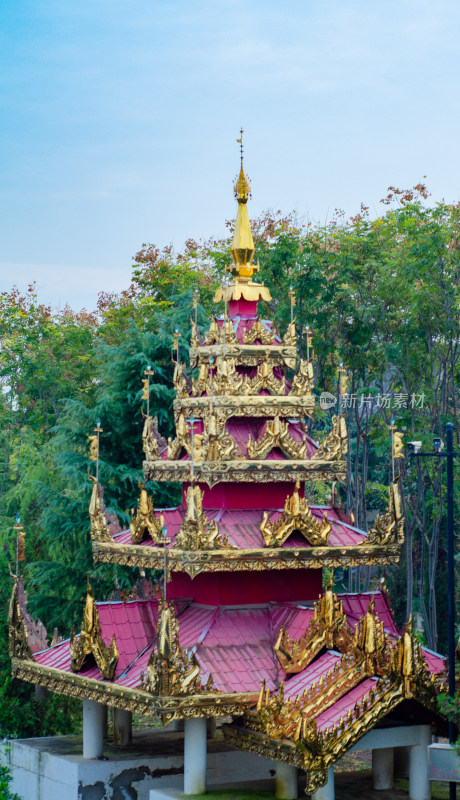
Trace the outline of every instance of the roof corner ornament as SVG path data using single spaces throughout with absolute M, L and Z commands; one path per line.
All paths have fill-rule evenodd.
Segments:
M 113 542 L 109 527 L 109 522 L 107 512 L 103 498 L 103 492 L 102 487 L 97 478 L 88 473 L 88 479 L 93 484 L 89 507 L 90 525 L 90 533 L 92 541 L 101 542 Z
M 340 416 L 334 415 L 332 418 L 332 429 L 322 440 L 316 453 L 312 456 L 312 460 L 337 461 L 342 461 L 348 450 L 347 432 L 345 416 Z
M 104 679 L 112 680 L 114 676 L 119 657 L 118 650 L 114 634 L 108 647 L 104 642 L 102 637 L 97 606 L 95 602 L 91 586 L 88 579 L 86 599 L 81 632 L 77 637 L 72 631 L 70 641 L 71 669 L 75 672 L 80 672 L 88 656 L 92 656 Z
M 404 519 L 402 511 L 402 506 L 400 490 L 400 481 L 399 476 L 394 479 L 389 488 L 389 498 L 386 512 L 379 514 L 376 519 L 372 528 L 361 544 L 366 545 L 372 544 L 377 545 L 396 544 L 401 546 L 404 542 L 405 537 L 404 528 Z

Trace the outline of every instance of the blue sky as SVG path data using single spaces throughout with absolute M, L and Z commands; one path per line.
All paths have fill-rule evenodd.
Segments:
M 296 210 L 302 218 L 323 221 L 338 207 L 352 214 L 364 200 L 376 214 L 388 185 L 411 186 L 426 176 L 433 200 L 459 200 L 460 186 L 458 145 L 460 124 L 459 77 L 460 3 L 443 0 L 286 0 L 215 0 L 211 2 L 144 0 L 0 0 L 0 290 L 37 281 L 40 298 L 55 305 L 94 308 L 99 290 L 121 290 L 129 285 L 132 257 L 143 241 L 181 246 L 187 238 L 224 234 L 226 220 L 235 214 L 231 185 L 239 163 L 236 139 L 241 124 L 245 128 L 246 164 L 253 186 L 252 216 L 266 209 Z

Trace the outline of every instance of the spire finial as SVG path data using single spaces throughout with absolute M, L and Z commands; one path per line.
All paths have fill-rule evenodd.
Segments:
M 243 170 L 243 159 L 244 155 L 243 136 L 244 131 L 242 127 L 240 130 L 240 138 L 236 140 L 240 145 L 240 152 L 241 170 Z

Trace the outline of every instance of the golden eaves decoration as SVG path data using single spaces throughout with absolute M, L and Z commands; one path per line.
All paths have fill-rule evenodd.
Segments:
M 166 601 L 162 601 L 159 611 L 157 648 L 151 654 L 147 667 L 147 672 L 144 678 L 144 688 L 153 694 L 159 696 L 170 696 L 193 695 L 212 692 L 213 688 L 213 679 L 210 673 L 207 683 L 203 686 L 198 663 L 194 655 L 185 651 L 179 644 L 179 627 L 173 604 Z
M 8 634 L 9 640 L 8 649 L 8 653 L 11 658 L 15 657 L 19 659 L 31 659 L 32 655 L 28 640 L 27 629 L 21 613 L 19 602 L 18 577 L 15 578 L 9 605 L 8 618 Z
M 88 585 L 81 634 L 77 637 L 71 632 L 70 644 L 71 666 L 72 671 L 79 672 L 88 656 L 92 655 L 103 677 L 109 681 L 113 679 L 119 655 L 114 634 L 108 647 L 102 639 L 98 612 L 91 587 L 88 580 Z
M 288 674 L 294 674 L 300 672 L 316 657 L 323 647 L 341 649 L 348 649 L 347 643 L 351 643 L 351 637 L 344 614 L 341 600 L 332 591 L 332 579 L 326 587 L 324 595 L 315 602 L 313 609 L 313 615 L 305 634 L 297 640 L 292 639 L 285 628 L 281 628 L 274 649 L 283 671 Z
M 378 515 L 372 528 L 361 544 L 363 545 L 374 544 L 381 545 L 393 543 L 401 545 L 404 541 L 404 518 L 402 512 L 401 498 L 399 484 L 399 476 L 390 484 L 389 493 L 389 498 L 386 512 Z
M 338 416 L 334 415 L 332 418 L 332 429 L 323 439 L 316 453 L 312 456 L 312 460 L 339 461 L 343 459 L 347 452 L 348 447 L 346 422 L 344 416 Z
M 106 509 L 102 497 L 101 485 L 94 476 L 88 474 L 88 478 L 93 484 L 89 508 L 91 540 L 102 542 L 113 542 L 110 532 Z
M 131 509 L 130 533 L 132 543 L 139 543 L 149 536 L 155 544 L 163 543 L 162 530 L 164 522 L 163 515 L 156 516 L 152 499 L 148 494 L 144 483 L 139 481 L 140 494 L 137 509 Z
M 233 344 L 217 344 L 194 347 L 190 347 L 189 351 L 190 367 L 193 369 L 197 366 L 199 359 L 208 363 L 211 358 L 215 359 L 220 356 L 235 358 L 238 366 L 247 367 L 252 367 L 256 366 L 260 363 L 261 351 L 261 345 L 246 345 L 243 343 L 237 343 Z M 270 360 L 276 365 L 288 367 L 292 369 L 296 368 L 297 353 L 294 346 L 279 345 L 275 344 L 269 348 Z
M 305 439 L 299 442 L 293 439 L 289 432 L 289 422 L 281 419 L 279 415 L 276 415 L 273 420 L 267 421 L 264 433 L 260 438 L 254 441 L 250 435 L 247 445 L 248 455 L 250 459 L 265 459 L 268 454 L 275 448 L 279 448 L 289 459 L 305 459 L 306 455 L 306 444 Z
M 177 398 L 178 397 L 188 397 L 188 389 L 186 375 L 186 367 L 185 363 L 181 362 L 176 362 L 174 368 L 173 379 L 173 383 Z
M 243 342 L 246 344 L 254 344 L 257 340 L 263 345 L 270 345 L 274 343 L 275 339 L 275 332 L 271 330 L 263 323 L 258 316 L 257 319 L 250 330 L 245 329 L 243 332 Z
M 311 360 L 308 361 L 301 358 L 297 374 L 294 376 L 289 394 L 297 396 L 311 395 L 314 384 L 314 377 L 313 364 Z
M 301 533 L 310 545 L 317 546 L 323 546 L 327 545 L 331 527 L 325 512 L 322 520 L 316 518 L 312 513 L 305 498 L 301 498 L 299 494 L 300 481 L 297 480 L 293 494 L 286 499 L 283 513 L 275 523 L 268 522 L 268 513 L 264 512 L 260 529 L 267 547 L 281 546 L 295 530 Z
M 208 520 L 207 516 L 203 510 L 202 503 L 204 493 L 199 486 L 192 484 L 187 488 L 186 499 L 187 507 L 185 517 L 175 542 L 174 548 L 177 549 L 194 551 L 220 549 L 229 549 L 232 547 L 228 541 L 227 537 L 220 535 L 217 522 L 214 520 Z

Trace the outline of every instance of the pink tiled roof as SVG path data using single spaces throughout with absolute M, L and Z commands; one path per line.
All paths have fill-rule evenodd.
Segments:
M 231 544 L 240 549 L 251 548 L 263 548 L 265 544 L 260 529 L 263 513 L 261 509 L 252 510 L 240 509 L 205 509 L 209 520 L 216 519 L 219 525 L 220 534 L 227 535 Z M 336 511 L 330 507 L 318 507 L 312 506 L 311 510 L 314 517 L 321 520 L 326 512 L 332 528 L 328 542 L 329 546 L 343 547 L 359 545 L 366 536 L 365 532 L 351 526 L 340 520 Z M 171 541 L 169 547 L 173 546 L 185 515 L 186 508 L 181 506 L 173 509 L 158 509 L 156 515 L 163 514 L 167 530 L 167 534 Z M 288 539 L 283 546 L 288 547 L 310 547 L 302 535 L 293 533 Z M 114 544 L 131 544 L 131 533 L 127 530 L 113 536 Z M 267 509 L 269 520 L 274 523 L 281 515 L 282 509 Z M 142 542 L 142 546 L 155 546 L 151 538 Z
M 323 652 L 302 672 L 293 676 L 284 676 L 273 648 L 282 625 L 292 638 L 297 640 L 306 632 L 313 613 L 312 608 L 297 603 L 271 603 L 246 607 L 205 605 L 183 600 L 174 602 L 179 625 L 179 640 L 182 648 L 195 653 L 205 682 L 211 672 L 217 690 L 224 692 L 258 692 L 262 678 L 270 690 L 276 689 L 285 677 L 288 698 L 302 692 L 334 666 L 340 655 L 332 651 Z M 141 685 L 141 675 L 145 672 L 152 650 L 156 645 L 156 631 L 158 608 L 156 600 L 98 603 L 99 617 L 103 639 L 108 645 L 114 633 L 120 655 L 114 679 L 116 684 L 134 687 Z M 35 661 L 70 673 L 69 639 L 34 655 Z M 356 624 L 359 607 L 366 613 L 371 594 L 340 596 L 350 625 Z M 331 715 L 341 717 L 343 703 L 353 703 L 367 691 L 365 680 L 329 712 L 317 719 L 319 724 L 330 725 Z M 376 610 L 389 629 L 390 613 L 384 597 L 379 591 L 374 594 Z M 428 667 L 437 673 L 444 669 L 444 660 L 437 654 L 425 651 Z M 98 669 L 91 661 L 80 673 L 88 677 L 102 679 Z
M 356 703 L 361 701 L 363 697 L 369 694 L 370 690 L 376 687 L 377 679 L 373 678 L 367 678 L 361 683 L 338 700 L 316 718 L 317 730 L 323 730 L 326 728 L 330 728 L 335 724 L 339 724 L 340 718 L 345 719 L 350 709 L 354 717 L 354 707 Z

